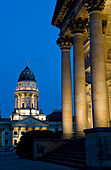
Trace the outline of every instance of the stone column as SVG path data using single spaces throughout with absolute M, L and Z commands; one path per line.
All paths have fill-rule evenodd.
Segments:
M 71 138 L 72 136 L 73 126 L 72 122 L 73 124 L 72 117 L 72 95 L 71 78 L 71 74 L 70 57 L 70 49 L 72 44 L 70 43 L 66 40 L 62 38 L 59 38 L 57 42 L 57 43 L 59 46 L 61 50 L 62 54 L 61 58 L 62 60 L 61 64 L 62 64 L 62 94 L 62 116 L 63 132 L 63 138 Z
M 18 107 L 20 110 L 21 106 L 21 94 L 18 94 Z
M 107 102 L 106 87 L 105 68 L 104 49 L 104 44 L 102 32 L 102 15 L 101 10 L 104 8 L 105 0 L 102 0 L 98 1 L 92 0 L 90 3 L 88 0 L 84 0 L 84 6 L 88 7 L 87 9 L 89 13 L 90 17 L 90 48 L 91 64 L 92 68 L 91 72 L 92 72 L 91 78 L 92 84 L 92 98 L 93 116 L 93 126 L 96 127 L 107 127 L 108 125 L 108 117 Z
M 83 130 L 86 129 L 86 115 L 87 117 L 86 108 L 86 99 L 85 82 L 85 73 L 84 56 L 83 39 L 83 34 L 81 33 L 75 33 L 73 39 L 73 48 L 74 64 L 74 96 L 75 112 L 75 117 L 76 131 L 76 135 L 81 135 L 83 134 Z
M 101 12 L 99 11 L 94 11 L 90 12 L 90 48 L 92 63 L 91 61 L 92 69 L 92 77 L 91 75 L 92 81 L 92 87 L 93 93 L 92 91 L 93 107 L 93 113 L 94 121 L 93 123 L 94 127 L 107 127 L 108 125 L 108 119 L 107 104 L 106 87 L 105 69 L 104 51 L 103 41 L 102 30 Z
M 21 127 L 18 127 L 18 138 L 20 141 L 21 133 Z
M 32 108 L 32 94 L 30 94 L 30 108 Z
M 35 94 L 34 97 L 34 108 L 37 109 L 37 98 Z
M 111 80 L 107 81 L 107 91 L 108 97 L 107 95 L 108 99 L 108 103 L 109 113 L 109 118 L 111 121 L 111 81 L 109 81 Z
M 39 110 L 38 102 L 39 100 L 39 96 L 37 94 L 37 110 Z
M 24 93 L 25 100 L 24 101 L 24 108 L 26 108 L 26 93 Z
M 17 95 L 15 95 L 15 110 L 17 107 Z
M 20 110 L 20 94 L 18 94 L 18 107 Z
M 83 41 L 84 33 L 88 25 L 88 23 L 87 19 L 83 20 L 82 18 L 78 18 L 77 20 L 73 18 L 72 17 L 69 24 L 69 28 L 71 32 L 73 35 L 73 52 L 74 60 L 73 58 L 74 65 L 73 63 L 74 69 L 74 98 L 75 116 L 75 128 L 76 136 L 82 136 L 84 135 L 83 130 L 87 128 L 87 124 L 86 119 L 87 121 L 86 101 L 86 97 L 85 82 L 85 69 L 84 56 L 84 52 Z

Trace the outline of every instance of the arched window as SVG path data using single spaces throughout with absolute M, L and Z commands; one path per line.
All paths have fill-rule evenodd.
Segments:
M 32 104 L 32 109 L 33 107 L 33 102 Z
M 24 103 L 22 103 L 22 108 L 24 108 Z

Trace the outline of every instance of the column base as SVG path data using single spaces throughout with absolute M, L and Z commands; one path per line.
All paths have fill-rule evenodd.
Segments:
M 85 137 L 85 133 L 83 131 L 80 131 L 76 132 L 74 136 L 77 138 L 80 138 Z
M 71 133 L 63 133 L 62 138 L 63 139 L 71 139 L 73 136 L 73 134 Z

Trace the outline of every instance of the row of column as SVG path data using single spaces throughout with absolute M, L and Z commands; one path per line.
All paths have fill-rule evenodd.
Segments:
M 106 83 L 105 72 L 104 49 L 103 42 L 102 28 L 101 11 L 90 11 L 89 15 L 90 17 L 90 45 L 91 67 L 91 71 L 92 93 L 92 100 L 93 122 L 93 127 L 108 127 L 108 118 L 109 120 L 107 106 Z M 70 22 L 69 27 L 70 30 L 73 35 L 73 52 L 74 60 L 73 58 L 74 76 L 74 96 L 75 118 L 75 125 L 76 135 L 81 135 L 83 134 L 83 130 L 87 128 L 87 122 L 86 117 L 87 119 L 86 106 L 86 102 L 85 79 L 85 71 L 84 54 L 83 39 L 84 35 L 84 31 L 86 28 L 87 24 L 87 20 L 81 20 L 83 19 L 76 20 L 72 19 L 74 20 Z M 62 55 L 62 105 L 63 127 L 63 136 L 66 138 L 70 138 L 72 135 L 72 96 L 71 79 L 70 56 L 70 49 L 71 45 L 67 39 L 68 38 L 64 38 L 60 37 L 57 42 L 57 43 L 60 47 Z
M 21 101 L 21 96 L 23 95 L 19 94 L 15 95 L 15 108 L 20 108 L 18 109 L 22 108 L 22 103 L 24 103 L 24 108 L 27 108 L 27 104 L 26 99 L 27 94 L 25 92 L 24 94 L 25 98 L 24 101 Z M 32 94 L 29 95 L 28 93 L 29 98 L 30 96 L 29 107 L 32 108 L 34 108 L 38 110 L 38 98 L 39 96 L 38 95 L 34 95 L 34 102 L 32 102 Z M 33 107 L 32 106 L 33 103 Z

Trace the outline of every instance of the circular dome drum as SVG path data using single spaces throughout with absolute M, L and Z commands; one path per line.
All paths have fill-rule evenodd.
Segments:
M 23 81 L 32 81 L 36 82 L 35 77 L 32 71 L 30 70 L 28 66 L 26 66 L 26 68 L 21 72 L 19 77 L 18 82 Z

